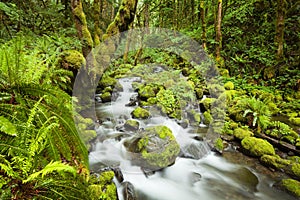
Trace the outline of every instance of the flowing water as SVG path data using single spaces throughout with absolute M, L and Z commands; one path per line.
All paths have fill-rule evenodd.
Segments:
M 118 93 L 116 100 L 110 103 L 106 103 L 98 104 L 96 112 L 101 123 L 97 129 L 98 137 L 93 143 L 92 149 L 89 155 L 91 169 L 97 172 L 104 167 L 119 167 L 123 174 L 124 180 L 132 183 L 136 190 L 139 200 L 196 200 L 200 199 L 207 200 L 222 200 L 226 199 L 241 200 L 255 199 L 262 200 L 271 200 L 278 199 L 293 200 L 295 198 L 272 187 L 275 180 L 266 175 L 259 173 L 247 165 L 236 164 L 212 152 L 205 141 L 195 140 L 195 136 L 204 135 L 206 130 L 203 126 L 183 128 L 173 119 L 155 113 L 155 109 L 150 111 L 154 113 L 150 119 L 144 120 L 139 120 L 141 128 L 154 125 L 164 125 L 169 127 L 183 150 L 188 150 L 192 158 L 182 157 L 178 157 L 173 165 L 158 171 L 152 174 L 146 174 L 139 166 L 135 166 L 131 163 L 132 155 L 128 153 L 123 145 L 124 139 L 132 137 L 132 133 L 125 131 L 122 126 L 126 120 L 131 118 L 130 112 L 136 107 L 129 107 L 125 106 L 130 100 L 130 98 L 136 95 L 131 86 L 132 81 L 138 80 L 136 78 L 125 78 L 118 80 L 123 87 L 123 91 Z M 122 185 L 116 180 L 115 182 L 118 188 L 119 199 L 123 200 L 122 191 Z

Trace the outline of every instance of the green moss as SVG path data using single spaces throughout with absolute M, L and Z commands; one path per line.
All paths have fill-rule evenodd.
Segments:
M 116 200 L 118 199 L 117 194 L 117 189 L 115 185 L 115 184 L 112 183 L 112 184 L 107 185 L 106 188 L 105 192 L 106 196 L 106 199 L 109 200 Z
M 128 130 L 135 131 L 139 129 L 139 122 L 135 120 L 127 120 L 124 125 L 124 127 Z
M 283 179 L 281 182 L 281 186 L 286 190 L 292 194 L 297 197 L 300 197 L 300 182 L 296 180 L 290 179 Z
M 216 100 L 212 98 L 205 98 L 205 99 L 200 101 L 200 104 L 202 104 L 205 110 L 203 111 L 207 111 L 210 110 L 212 103 Z
M 157 101 L 157 105 L 161 108 L 161 111 L 171 117 L 178 118 L 182 117 L 181 116 L 180 110 L 179 102 L 174 94 L 171 90 L 166 90 L 162 89 L 157 93 L 156 97 Z
M 137 107 L 136 109 L 131 112 L 131 114 L 133 118 L 142 119 L 146 119 L 150 117 L 150 115 L 149 111 L 140 107 Z
M 223 142 L 221 138 L 217 138 L 214 143 L 214 147 L 219 151 L 223 151 L 224 147 Z
M 208 125 L 209 124 L 211 123 L 213 119 L 210 113 L 211 112 L 206 111 L 203 113 L 204 119 L 204 124 Z
M 280 111 L 276 104 L 272 102 L 271 102 L 266 105 L 270 108 L 269 109 L 273 115 L 278 113 Z
M 105 75 L 107 76 L 103 76 L 99 82 L 99 86 L 103 89 L 106 89 L 104 88 L 109 87 L 114 88 L 114 87 L 117 83 L 117 81 L 113 78 L 109 76 Z
M 255 134 L 251 132 L 251 131 L 240 128 L 236 128 L 233 133 L 234 137 L 240 140 L 242 140 L 246 137 L 249 137 L 254 135 Z
M 293 163 L 292 166 L 292 168 L 291 168 L 294 175 L 298 177 L 299 179 L 300 177 L 300 164 L 298 163 Z
M 110 102 L 111 100 L 111 93 L 107 92 L 104 93 L 100 95 L 100 96 L 102 100 L 102 102 Z
M 234 90 L 234 84 L 230 81 L 229 81 L 224 84 L 224 88 L 227 90 Z
M 90 196 L 91 200 L 98 200 L 100 196 L 101 196 L 103 192 L 102 193 L 102 189 L 101 185 L 92 184 L 94 185 L 89 185 L 88 189 Z
M 291 117 L 289 120 L 294 124 L 298 126 L 300 126 L 300 117 Z
M 263 155 L 260 159 L 261 163 L 268 167 L 274 168 L 279 170 L 283 170 L 287 168 L 291 163 L 291 161 L 290 160 L 286 160 L 281 158 L 277 155 Z
M 100 181 L 100 184 L 103 185 L 109 184 L 113 182 L 112 181 L 115 175 L 113 171 L 105 171 L 100 174 L 100 179 L 99 177 Z
M 85 64 L 85 59 L 83 55 L 79 52 L 75 50 L 67 50 L 63 52 L 62 53 L 62 58 L 61 63 L 62 67 L 66 68 L 66 69 L 70 68 L 72 69 L 76 69 L 78 70 L 81 66 Z
M 147 99 L 151 97 L 155 97 L 156 95 L 157 90 L 158 92 L 158 88 L 152 85 L 144 85 L 146 86 L 141 86 L 139 89 L 138 93 L 140 98 L 143 99 Z
M 269 155 L 275 155 L 275 151 L 273 147 L 270 143 L 265 140 L 259 138 L 251 137 L 247 137 L 243 139 L 241 143 L 242 147 L 245 149 L 245 153 L 246 153 L 252 156 L 256 156 L 259 157 L 266 154 Z

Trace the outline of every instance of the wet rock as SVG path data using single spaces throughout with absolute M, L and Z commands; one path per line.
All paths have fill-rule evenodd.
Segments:
M 163 168 L 168 166 L 174 163 L 176 158 L 180 151 L 180 147 L 172 133 L 172 132 L 168 127 L 164 126 L 152 126 L 154 127 L 149 127 L 144 130 L 140 132 L 132 138 L 124 142 L 124 144 L 128 151 L 135 153 L 133 159 L 134 163 L 143 167 L 147 169 L 152 169 L 154 170 Z
M 123 196 L 124 200 L 138 200 L 136 192 L 134 186 L 129 182 L 125 182 L 121 185 L 123 185 Z
M 203 158 L 206 154 L 207 156 L 207 147 L 205 143 L 196 141 L 190 142 L 192 143 L 187 144 L 181 148 L 181 150 L 180 157 L 196 159 L 198 159 Z
M 140 107 L 137 107 L 136 109 L 131 112 L 131 114 L 133 118 L 142 119 L 146 119 L 150 117 L 150 115 L 149 111 Z
M 106 92 L 102 94 L 101 93 L 100 97 L 103 103 L 108 102 L 110 102 L 112 97 L 111 94 L 112 93 Z
M 118 180 L 121 184 L 124 180 L 123 174 L 120 168 L 118 167 L 116 167 L 112 169 L 114 173 L 117 180 Z
M 189 120 L 188 119 L 184 119 L 176 122 L 181 126 L 181 127 L 185 129 L 186 128 L 189 126 Z
M 251 156 L 259 157 L 266 154 L 267 155 L 275 155 L 275 151 L 272 145 L 267 141 L 263 139 L 252 137 L 245 137 L 241 142 L 244 152 L 245 153 Z
M 201 174 L 194 172 L 193 171 L 190 175 L 190 182 L 193 184 L 197 182 L 201 181 L 202 176 L 201 175 Z
M 130 98 L 129 103 L 128 103 L 124 106 L 133 106 L 137 105 L 138 100 L 138 96 L 136 93 L 134 96 L 133 94 Z
M 124 128 L 129 131 L 137 131 L 139 128 L 139 122 L 135 120 L 127 120 L 124 125 Z

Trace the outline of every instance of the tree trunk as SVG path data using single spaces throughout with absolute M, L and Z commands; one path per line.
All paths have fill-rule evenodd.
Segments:
M 276 29 L 275 43 L 277 46 L 277 60 L 279 61 L 283 59 L 284 55 L 283 44 L 284 46 L 284 26 L 286 11 L 286 0 L 277 0 L 277 12 Z
M 218 0 L 217 11 L 217 15 L 216 20 L 217 18 L 216 25 L 216 46 L 217 44 L 216 49 L 216 60 L 219 61 L 221 57 L 220 53 L 222 48 L 222 35 L 221 30 L 222 14 L 222 0 Z
M 108 27 L 106 31 L 106 34 L 104 34 L 103 39 L 104 40 L 109 37 L 114 35 L 128 30 L 130 25 L 133 21 L 135 16 L 136 9 L 138 0 L 123 0 L 116 16 L 114 20 Z
M 71 2 L 72 12 L 74 17 L 75 25 L 79 39 L 80 38 L 82 42 L 82 52 L 85 57 L 89 54 L 93 46 L 93 41 L 89 30 L 88 29 L 87 23 L 85 15 L 83 11 L 82 4 L 81 0 L 71 0 Z
M 205 9 L 205 2 L 206 1 L 202 0 L 200 2 L 200 14 L 202 29 L 202 45 L 203 49 L 206 49 L 207 48 L 206 39 L 207 41 L 206 32 L 206 24 Z
M 100 0 L 94 0 L 94 6 L 93 4 L 94 14 L 94 40 L 95 46 L 99 45 L 100 43 L 100 38 L 102 35 L 102 31 L 100 27 L 100 19 L 101 9 L 101 5 Z

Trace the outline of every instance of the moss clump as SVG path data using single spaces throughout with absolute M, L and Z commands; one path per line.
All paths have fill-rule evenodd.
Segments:
M 275 155 L 275 151 L 272 145 L 267 141 L 259 138 L 251 137 L 247 137 L 242 140 L 241 144 L 245 151 L 245 153 L 250 155 L 253 156 L 259 157 L 263 155 Z
M 291 117 L 289 120 L 294 124 L 298 126 L 300 126 L 300 117 Z
M 141 86 L 139 89 L 138 93 L 140 98 L 143 99 L 147 99 L 151 97 L 155 97 L 157 92 L 158 92 L 159 88 L 157 86 L 151 85 L 144 85 L 146 86 Z
M 235 138 L 239 140 L 243 140 L 244 138 L 249 137 L 254 135 L 255 134 L 251 132 L 251 131 L 240 128 L 236 128 L 235 130 L 234 128 L 233 134 Z
M 181 117 L 181 112 L 178 99 L 176 97 L 174 94 L 171 90 L 166 90 L 162 89 L 157 93 L 156 97 L 157 101 L 157 105 L 161 108 L 161 111 L 171 117 L 172 117 L 180 119 Z
M 264 155 L 260 158 L 260 162 L 264 165 L 268 167 L 275 168 L 273 169 L 283 170 L 287 168 L 291 163 L 291 161 L 290 160 L 286 160 L 281 158 L 277 155 Z
M 211 123 L 213 119 L 210 113 L 211 112 L 206 111 L 203 113 L 204 119 L 204 124 L 208 125 L 209 124 Z
M 107 92 L 106 92 L 102 94 L 101 93 L 100 97 L 102 100 L 102 102 L 110 102 L 111 100 L 111 93 Z
M 214 143 L 214 147 L 219 151 L 222 152 L 224 148 L 223 142 L 221 138 L 217 138 Z
M 100 174 L 100 177 L 95 180 L 91 179 L 91 185 L 89 185 L 88 190 L 88 191 L 90 194 L 90 199 L 95 200 L 101 199 L 106 200 L 116 200 L 118 199 L 117 194 L 117 189 L 114 183 L 113 184 L 113 179 L 115 175 L 113 171 L 105 171 Z
M 204 110 L 202 111 L 206 111 L 210 110 L 212 103 L 216 100 L 212 98 L 206 98 L 200 101 L 200 105 L 203 105 L 201 106 Z
M 117 83 L 117 81 L 113 78 L 109 76 L 103 76 L 99 82 L 99 84 L 100 88 L 105 89 L 107 87 L 109 87 L 114 88 L 114 87 Z
M 139 129 L 139 122 L 135 120 L 127 120 L 124 125 L 125 129 L 131 131 L 135 131 Z
M 234 84 L 230 81 L 229 81 L 224 84 L 224 88 L 227 90 L 234 90 Z
M 63 68 L 68 69 L 73 69 L 78 70 L 81 66 L 85 64 L 85 59 L 83 55 L 79 52 L 75 50 L 65 50 L 67 51 L 63 51 L 61 55 L 61 59 L 60 64 Z
M 293 195 L 297 197 L 300 197 L 300 182 L 296 180 L 290 179 L 283 179 L 281 182 L 281 187 Z
M 298 163 L 293 163 L 291 168 L 293 175 L 297 176 L 296 177 L 300 178 L 300 164 Z
M 137 107 L 136 109 L 131 112 L 131 114 L 133 118 L 142 119 L 146 119 L 150 117 L 150 115 L 149 111 L 140 107 Z

